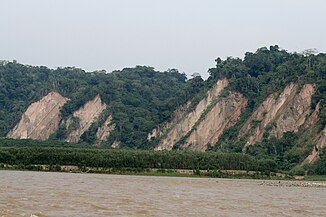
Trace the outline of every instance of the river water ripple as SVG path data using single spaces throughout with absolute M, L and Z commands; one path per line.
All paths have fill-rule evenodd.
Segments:
M 225 216 L 326 216 L 326 188 L 302 187 L 284 187 L 263 185 L 261 180 L 242 180 L 195 178 L 135 176 L 127 176 L 96 174 L 84 174 L 17 171 L 0 171 L 0 217 L 8 217 L 25 216 L 29 217 L 33 214 L 40 217 L 93 216 Z

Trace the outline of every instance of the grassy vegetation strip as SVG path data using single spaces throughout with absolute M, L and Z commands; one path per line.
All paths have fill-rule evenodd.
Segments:
M 201 170 L 167 169 L 140 168 L 113 168 L 91 167 L 68 166 L 52 165 L 16 165 L 0 164 L 0 170 L 16 170 L 25 171 L 23 170 L 32 171 L 61 172 L 80 173 L 112 174 L 119 175 L 129 175 L 152 176 L 184 177 L 217 178 L 247 179 L 257 179 L 280 180 L 289 180 L 294 179 L 293 176 L 290 176 L 282 174 L 281 177 L 279 174 L 271 172 L 270 174 L 266 174 L 258 171 L 229 170 Z
M 266 174 L 277 170 L 275 161 L 269 160 L 258 160 L 247 155 L 230 153 L 200 152 L 190 152 L 182 151 L 164 152 L 125 150 L 93 149 L 88 149 L 48 147 L 0 147 L 0 163 L 12 165 L 72 165 L 82 167 L 122 168 L 151 168 L 164 169 L 217 170 L 237 170 L 260 171 Z

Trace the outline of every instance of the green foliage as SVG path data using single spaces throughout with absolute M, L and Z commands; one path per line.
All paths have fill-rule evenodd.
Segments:
M 143 169 L 147 168 L 168 169 L 188 169 L 196 171 L 203 170 L 241 170 L 260 171 L 264 173 L 277 170 L 275 162 L 263 160 L 259 161 L 250 156 L 241 154 L 219 154 L 215 152 L 187 152 L 183 151 L 161 152 L 133 150 L 124 150 L 77 148 L 49 147 L 36 147 L 0 147 L 0 164 L 19 165 L 27 166 L 28 165 L 54 165 L 52 170 L 57 170 L 59 167 L 55 165 L 74 165 L 82 167 L 92 167 L 115 168 L 119 169 L 124 168 L 139 168 Z
M 286 132 L 280 140 L 274 137 L 270 138 L 264 138 L 263 141 L 256 144 L 247 148 L 247 154 L 254 156 L 259 159 L 272 159 L 277 162 L 278 166 L 281 170 L 289 170 L 304 160 L 304 159 L 309 153 L 313 149 L 313 144 L 311 140 L 308 136 L 304 134 L 302 135 L 298 133 Z
M 310 167 L 312 168 L 309 168 L 309 174 L 320 175 L 326 175 L 326 150 L 322 150 L 319 155 L 319 159 Z
M 305 171 L 302 167 L 298 166 L 293 167 L 290 171 L 290 174 L 293 175 L 304 176 L 305 175 Z

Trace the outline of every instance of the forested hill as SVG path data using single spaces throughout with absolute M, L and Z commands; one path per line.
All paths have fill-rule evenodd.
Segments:
M 191 82 L 186 82 L 186 75 L 180 73 L 176 70 L 170 70 L 163 72 L 159 72 L 150 67 L 138 66 L 134 68 L 126 68 L 120 71 L 115 71 L 111 73 L 105 73 L 104 71 L 86 72 L 81 69 L 69 67 L 65 68 L 60 68 L 53 70 L 43 66 L 38 67 L 25 65 L 14 62 L 2 61 L 0 65 L 0 137 L 4 137 L 18 122 L 23 114 L 31 103 L 36 102 L 53 90 L 70 99 L 61 109 L 61 115 L 63 120 L 67 118 L 87 102 L 99 94 L 103 102 L 107 104 L 106 110 L 102 113 L 112 114 L 113 120 L 116 126 L 108 142 L 109 143 L 117 139 L 126 147 L 140 148 L 144 148 L 148 147 L 147 136 L 148 132 L 158 124 L 167 120 L 175 109 L 192 96 L 196 88 L 192 87 Z M 105 115 L 102 115 L 98 121 L 92 124 L 88 131 L 82 137 L 81 142 L 91 143 L 95 142 L 95 132 L 100 123 L 104 121 Z M 64 139 L 66 133 L 58 132 L 51 136 L 51 139 Z
M 225 152 L 239 152 L 246 151 L 252 154 L 273 155 L 282 156 L 294 148 L 298 152 L 296 162 L 301 161 L 319 140 L 322 146 L 324 137 L 322 133 L 326 122 L 326 80 L 326 53 L 314 54 L 308 51 L 303 54 L 286 52 L 276 45 L 268 48 L 260 48 L 255 52 L 247 52 L 243 59 L 230 57 L 224 60 L 216 58 L 216 67 L 209 69 L 209 77 L 205 82 L 198 76 L 187 81 L 186 76 L 173 69 L 163 72 L 159 72 L 150 67 L 138 66 L 108 73 L 102 71 L 90 72 L 71 67 L 54 69 L 23 65 L 16 62 L 2 61 L 0 65 L 0 136 L 14 135 L 14 127 L 19 128 L 19 121 L 25 117 L 23 125 L 31 124 L 28 114 L 21 116 L 32 104 L 38 101 L 43 105 L 52 101 L 52 97 L 41 99 L 53 92 L 61 94 L 62 99 L 58 129 L 49 123 L 52 130 L 50 140 L 78 141 L 85 144 L 101 144 L 108 147 L 114 144 L 121 147 L 139 148 L 211 150 Z M 84 122 L 81 118 L 88 106 L 93 106 L 99 116 Z M 10 138 L 30 138 L 27 133 L 35 132 L 35 126 L 23 126 L 18 136 Z M 301 132 L 307 132 L 307 126 L 313 130 L 307 134 Z M 248 146 L 257 142 L 258 146 Z M 279 108 L 280 103 L 286 103 Z M 35 108 L 40 104 L 34 104 Z

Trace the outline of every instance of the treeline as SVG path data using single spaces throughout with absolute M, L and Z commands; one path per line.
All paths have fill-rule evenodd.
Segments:
M 19 165 L 73 165 L 83 167 L 121 168 L 153 168 L 164 169 L 217 170 L 237 170 L 260 171 L 267 174 L 277 171 L 276 163 L 271 160 L 257 160 L 247 155 L 230 153 L 219 154 L 215 152 L 189 152 L 183 151 L 161 152 L 133 150 L 120 150 L 98 149 L 57 148 L 53 147 L 0 147 L 0 164 Z
M 17 148 L 22 147 L 55 147 L 74 148 L 89 148 L 87 149 L 94 148 L 98 148 L 98 146 L 91 146 L 87 144 L 70 143 L 68 142 L 53 140 L 41 141 L 29 139 L 16 139 L 4 138 L 0 138 L 0 148 L 3 147 L 13 147 Z

